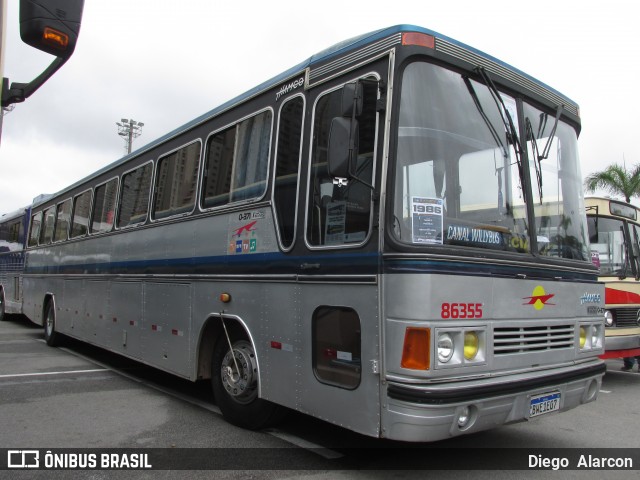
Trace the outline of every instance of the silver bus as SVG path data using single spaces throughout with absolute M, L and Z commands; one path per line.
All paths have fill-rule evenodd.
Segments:
M 191 380 L 210 379 L 218 408 L 231 423 L 256 430 L 273 423 L 289 408 L 367 435 L 409 441 L 432 441 L 570 409 L 596 399 L 605 369 L 602 359 L 604 289 L 591 262 L 577 146 L 580 120 L 576 103 L 529 76 L 477 50 L 424 28 L 403 24 L 349 39 L 324 51 L 50 197 L 32 206 L 23 280 L 25 315 L 43 327 L 47 343 L 54 346 L 63 335 L 79 339 Z

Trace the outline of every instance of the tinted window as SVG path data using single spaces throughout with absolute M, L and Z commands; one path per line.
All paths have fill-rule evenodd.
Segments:
M 195 203 L 198 170 L 200 155 L 200 143 L 196 142 L 180 149 L 160 159 L 158 165 L 155 189 L 154 218 L 164 218 L 192 211 Z
M 208 208 L 225 204 L 231 202 L 253 199 L 262 197 L 266 189 L 266 183 L 269 153 L 272 116 L 269 110 L 245 120 L 234 126 L 211 136 L 207 143 L 207 153 L 203 189 L 203 207 Z
M 300 151 L 301 146 L 304 105 L 304 100 L 300 97 L 296 97 L 284 105 L 281 111 L 279 121 L 277 151 L 274 188 L 274 203 L 281 242 L 284 248 L 290 248 L 294 242 L 297 199 L 296 195 L 298 187 Z
M 44 211 L 44 223 L 41 235 L 39 245 L 45 245 L 51 243 L 53 238 L 55 222 L 56 214 L 56 207 L 51 207 Z
M 147 216 L 149 201 L 149 191 L 151 183 L 152 165 L 149 163 L 131 172 L 123 175 L 121 199 L 119 209 L 118 226 L 123 227 L 144 222 Z
M 349 308 L 324 306 L 319 308 L 314 312 L 312 321 L 313 337 L 313 368 L 316 378 L 321 382 L 349 389 L 355 389 L 359 385 L 361 376 L 361 338 L 360 321 L 356 312 Z
M 86 235 L 88 231 L 89 218 L 91 201 L 91 192 L 90 190 L 78 195 L 74 198 L 73 211 L 72 226 L 70 236 L 71 238 Z
M 55 230 L 54 239 L 55 242 L 66 240 L 67 238 L 69 228 L 71 212 L 71 198 L 58 205 L 57 209 Z
M 98 233 L 107 232 L 112 229 L 114 222 L 115 207 L 117 191 L 117 186 L 118 180 L 115 178 L 104 184 L 99 186 L 95 190 L 95 199 L 93 207 L 91 230 L 92 233 Z
M 29 237 L 28 246 L 34 246 L 38 245 L 38 240 L 40 236 L 41 225 L 42 217 L 42 211 L 32 215 L 31 220 L 30 234 Z
M 376 121 L 377 83 L 371 82 L 363 83 L 363 104 L 362 113 L 357 118 L 359 148 L 357 158 L 351 160 L 351 171 L 362 181 L 350 180 L 347 186 L 335 185 L 328 172 L 327 157 L 329 135 L 333 119 L 342 116 L 342 90 L 334 91 L 319 98 L 315 108 L 311 165 L 307 219 L 307 238 L 310 244 L 316 246 L 342 245 L 363 243 L 370 229 L 371 188 L 363 183 L 372 184 Z

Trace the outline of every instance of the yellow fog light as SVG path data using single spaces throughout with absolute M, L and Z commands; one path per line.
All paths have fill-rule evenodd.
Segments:
M 466 360 L 471 360 L 475 358 L 478 352 L 479 348 L 479 337 L 475 331 L 467 331 L 464 335 L 464 356 Z
M 581 326 L 580 329 L 580 348 L 584 348 L 586 344 L 587 338 L 587 330 L 585 326 Z

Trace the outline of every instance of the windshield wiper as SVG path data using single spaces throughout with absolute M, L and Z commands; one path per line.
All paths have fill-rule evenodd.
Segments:
M 478 66 L 473 70 L 480 76 L 490 92 L 499 112 L 506 131 L 513 145 L 519 174 L 520 183 L 522 187 L 523 194 L 526 198 L 524 184 L 525 186 L 522 159 L 522 148 L 518 133 L 511 115 L 505 105 L 497 88 L 483 67 Z
M 533 153 L 535 157 L 534 161 L 534 165 L 535 169 L 540 202 L 541 206 L 543 202 L 542 181 L 542 171 L 540 162 L 541 160 L 538 149 L 537 144 L 537 139 L 530 121 L 528 117 L 525 120 L 527 136 L 527 140 L 531 141 Z
M 503 156 L 505 159 L 508 158 L 508 152 L 498 133 L 488 117 L 485 112 L 474 88 L 470 80 L 467 76 L 462 76 L 465 83 L 474 102 L 477 109 L 489 130 L 494 140 L 503 152 Z
M 557 105 L 556 110 L 555 122 L 548 137 L 542 153 L 538 150 L 537 139 L 543 135 L 547 124 L 548 114 L 544 113 L 540 113 L 540 118 L 537 135 L 534 133 L 532 124 L 528 116 L 525 120 L 527 136 L 527 140 L 531 140 L 531 142 L 534 158 L 534 165 L 536 173 L 538 188 L 540 199 L 540 205 L 543 201 L 542 186 L 542 174 L 541 161 L 547 159 L 549 155 L 552 143 L 563 107 L 563 105 Z

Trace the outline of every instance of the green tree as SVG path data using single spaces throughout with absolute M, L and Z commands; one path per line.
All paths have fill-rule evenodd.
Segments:
M 629 203 L 632 196 L 640 196 L 640 165 L 635 165 L 632 170 L 627 170 L 625 165 L 613 164 L 602 171 L 593 173 L 587 176 L 584 183 L 587 192 L 592 193 L 599 189 L 605 190 L 613 195 L 620 195 L 624 197 L 626 202 Z

